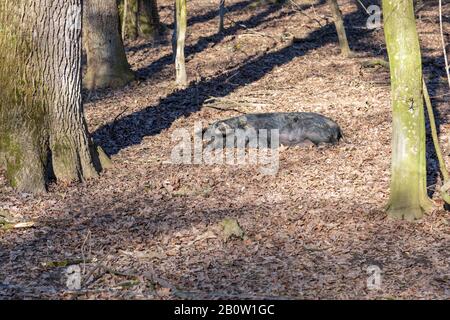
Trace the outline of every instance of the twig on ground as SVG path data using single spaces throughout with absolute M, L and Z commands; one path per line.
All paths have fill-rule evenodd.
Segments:
M 205 107 L 214 108 L 214 109 L 238 112 L 242 114 L 246 114 L 247 113 L 237 109 L 231 108 L 220 107 L 216 105 L 226 104 L 229 104 L 234 105 L 238 107 L 242 107 L 246 108 L 251 107 L 260 107 L 270 105 L 267 103 L 257 103 L 249 101 L 238 101 L 231 99 L 223 97 L 211 97 L 206 100 L 205 101 Z
M 289 0 L 290 3 L 295 7 L 296 7 L 297 11 L 301 14 L 305 16 L 312 21 L 316 22 L 321 28 L 325 26 L 316 18 L 313 18 L 306 14 L 299 4 L 298 4 L 294 1 L 293 0 Z M 314 9 L 314 6 L 311 7 Z
M 221 111 L 232 111 L 237 112 L 241 114 L 246 114 L 246 113 L 236 109 L 230 108 L 223 108 L 212 105 L 204 105 L 204 107 L 213 109 Z
M 85 247 L 88 242 L 89 246 L 89 257 L 90 259 L 91 251 L 91 247 L 90 243 L 91 237 L 91 233 L 89 229 L 88 231 L 81 247 L 81 252 L 83 263 L 83 269 L 82 273 L 83 275 L 86 271 L 86 262 Z
M 94 268 L 85 276 L 84 277 L 83 282 L 83 286 L 87 286 L 93 283 L 102 276 L 103 276 L 104 272 L 102 275 L 95 277 L 90 281 L 89 280 L 92 275 L 98 270 L 100 269 L 100 265 L 104 263 L 108 257 L 107 254 L 106 256 L 102 258 Z
M 261 32 L 255 31 L 251 29 L 247 29 L 247 33 L 243 33 L 238 35 L 239 36 L 256 36 L 267 37 L 275 41 L 276 42 L 279 40 L 274 37 L 274 36 Z

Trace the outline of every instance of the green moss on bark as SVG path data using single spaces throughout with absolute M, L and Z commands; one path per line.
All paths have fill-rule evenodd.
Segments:
M 125 29 L 125 35 L 132 39 L 136 39 L 139 37 L 155 39 L 163 35 L 164 29 L 160 22 L 158 9 L 156 0 L 128 0 L 128 5 Z M 122 24 L 124 20 L 124 4 L 122 0 L 119 6 L 120 20 Z
M 408 0 L 399 2 L 391 0 L 383 0 L 383 6 L 385 35 L 389 57 L 391 77 L 391 93 L 393 120 L 392 158 L 390 192 L 388 211 L 389 216 L 402 219 L 411 220 L 419 219 L 432 207 L 431 202 L 427 195 L 426 182 L 425 133 L 425 124 L 422 91 L 422 75 L 421 56 L 418 36 L 416 28 L 412 0 Z
M 72 181 L 94 176 L 97 172 L 93 165 L 93 155 L 89 149 L 90 139 L 84 122 L 81 105 L 80 71 L 78 62 L 81 54 L 79 42 L 64 42 L 64 36 L 46 39 L 46 41 L 34 41 L 41 35 L 52 32 L 51 28 L 57 28 L 73 36 L 77 36 L 63 20 L 55 20 L 53 14 L 59 9 L 60 18 L 72 8 L 68 2 L 55 2 L 44 0 L 18 0 L 14 2 L 0 0 L 0 157 L 0 164 L 6 168 L 6 174 L 11 185 L 21 191 L 37 193 L 44 192 L 55 168 L 58 173 L 56 177 L 60 180 Z M 67 58 L 71 68 L 57 68 L 62 60 Z M 67 82 L 67 86 L 61 86 L 57 79 L 64 78 Z M 53 9 L 47 10 L 35 10 L 45 6 Z M 53 161 L 49 161 L 48 155 L 53 155 Z M 69 51 L 66 46 L 72 46 Z
M 4 155 L 4 162 L 6 166 L 6 176 L 8 181 L 12 187 L 16 188 L 18 183 L 16 177 L 17 179 L 18 174 L 22 168 L 23 164 L 23 153 L 20 145 L 16 142 L 14 142 L 10 134 L 0 133 L 0 149 Z

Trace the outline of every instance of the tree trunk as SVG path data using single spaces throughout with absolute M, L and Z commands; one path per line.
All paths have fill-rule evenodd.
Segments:
M 186 0 L 175 0 L 175 25 L 172 43 L 173 43 L 173 49 L 175 57 L 176 80 L 176 84 L 180 87 L 185 87 L 187 84 L 187 78 L 185 64 L 185 43 L 187 23 L 187 19 Z
M 126 35 L 127 24 L 128 12 L 129 5 L 128 0 L 123 0 L 121 14 L 121 25 L 122 29 L 121 30 L 122 40 L 125 41 Z
M 158 9 L 157 0 L 139 0 L 141 3 L 140 7 L 141 9 L 140 20 L 141 26 L 140 30 L 141 36 L 145 37 L 149 37 L 153 39 L 159 38 L 163 33 L 163 27 L 161 24 Z
M 433 206 L 427 195 L 426 184 L 426 143 L 422 88 L 422 74 L 421 55 L 412 0 L 399 1 L 383 0 L 384 29 L 390 63 L 391 85 L 391 90 L 393 117 L 392 161 L 391 170 L 390 197 L 388 207 L 388 214 L 393 217 L 410 220 L 422 218 L 424 212 L 428 211 Z
M 139 13 L 138 0 L 124 0 L 122 13 L 122 17 L 125 22 L 123 26 L 124 30 L 123 35 L 124 40 L 127 37 L 132 40 L 136 40 L 139 36 L 139 25 L 138 27 Z
M 84 21 L 84 44 L 87 55 L 87 72 L 84 81 L 86 88 L 91 89 L 103 88 L 107 87 L 116 88 L 125 85 L 134 79 L 134 74 L 127 61 L 122 40 L 119 34 L 119 18 L 116 0 L 84 0 L 84 13 L 83 17 Z
M 341 53 L 344 57 L 349 57 L 351 54 L 351 52 L 348 41 L 344 24 L 343 16 L 338 4 L 337 0 L 327 0 L 330 7 L 332 13 L 335 26 L 338 36 Z
M 88 134 L 83 112 L 81 97 L 81 0 L 54 1 L 50 0 L 0 0 L 0 162 L 6 169 L 7 178 L 13 187 L 23 192 L 45 192 L 48 181 L 55 178 L 66 183 L 96 177 L 103 164 L 108 166 L 108 160 L 99 147 L 95 149 Z
M 159 16 L 158 8 L 156 0 L 125 0 L 122 6 L 122 21 L 125 13 L 126 15 L 126 22 L 124 26 L 124 34 L 131 39 L 135 40 L 140 37 L 144 38 L 157 39 L 162 35 L 163 31 Z M 126 3 L 129 5 L 125 8 Z
M 219 0 L 219 27 L 218 32 L 221 33 L 224 31 L 224 25 L 225 7 L 225 0 Z

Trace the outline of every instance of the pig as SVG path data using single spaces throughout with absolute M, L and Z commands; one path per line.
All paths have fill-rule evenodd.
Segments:
M 253 129 L 258 133 L 260 129 L 267 129 L 269 133 L 267 136 L 267 146 L 270 146 L 271 140 L 270 130 L 275 129 L 279 129 L 279 144 L 287 146 L 301 146 L 325 144 L 337 144 L 342 137 L 342 131 L 338 124 L 329 118 L 317 113 L 307 112 L 277 112 L 275 113 L 265 113 L 249 114 L 218 121 L 209 126 L 204 132 L 208 131 L 213 136 L 220 136 L 224 137 L 231 133 L 234 134 L 234 130 L 239 129 L 244 130 L 249 129 Z

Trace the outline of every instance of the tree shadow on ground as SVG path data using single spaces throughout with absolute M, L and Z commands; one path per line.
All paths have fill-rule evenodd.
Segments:
M 265 22 L 271 21 L 293 13 L 294 11 L 283 12 L 278 15 L 267 19 L 270 15 L 279 11 L 284 7 L 281 5 L 268 5 L 260 13 L 245 20 L 235 22 L 233 26 L 225 29 L 221 34 L 213 34 L 209 36 L 200 37 L 196 43 L 185 47 L 185 56 L 187 61 L 193 55 L 201 52 L 209 47 L 213 47 L 222 41 L 225 37 L 234 35 L 239 31 L 255 28 Z M 137 75 L 139 79 L 145 80 L 149 80 L 158 75 L 166 67 L 174 63 L 173 55 L 170 53 L 154 61 L 150 64 L 137 70 Z M 102 99 L 104 95 L 108 90 L 100 89 L 93 92 L 84 91 L 84 98 L 86 102 L 94 102 Z M 130 48 L 126 48 L 126 51 L 137 52 L 153 46 L 154 42 L 149 42 L 138 46 Z M 303 11 L 312 5 L 306 5 L 301 7 Z M 319 0 L 317 4 L 325 2 L 323 0 Z
M 200 37 L 196 43 L 185 47 L 185 55 L 187 60 L 191 56 L 201 52 L 207 48 L 212 47 L 222 41 L 226 36 L 235 35 L 238 31 L 248 29 L 254 28 L 263 23 L 268 21 L 267 17 L 283 8 L 281 5 L 269 5 L 266 9 L 246 20 L 237 22 L 231 27 L 227 28 L 221 33 L 217 33 L 204 37 Z M 167 54 L 149 65 L 138 70 L 137 71 L 138 76 L 142 78 L 149 78 L 160 72 L 162 70 L 168 65 L 173 64 L 173 54 Z M 276 16 L 269 19 L 272 20 L 282 17 L 280 16 Z
M 123 149 L 140 143 L 144 137 L 158 134 L 163 130 L 169 128 L 174 121 L 180 117 L 185 117 L 200 110 L 205 100 L 212 96 L 217 97 L 224 97 L 241 87 L 257 81 L 275 68 L 288 63 L 297 57 L 303 56 L 310 51 L 331 43 L 337 43 L 334 24 L 329 23 L 320 29 L 312 32 L 306 37 L 298 40 L 277 51 L 255 56 L 211 79 L 203 79 L 198 82 L 190 84 L 188 88 L 174 92 L 161 100 L 157 106 L 151 106 L 105 125 L 96 130 L 93 136 L 105 149 L 109 155 L 113 155 Z M 379 49 L 371 39 L 370 35 L 374 30 L 357 30 L 357 32 L 349 32 L 350 43 L 355 43 L 355 49 L 363 42 L 365 50 L 378 53 Z M 346 16 L 346 21 L 355 21 L 361 19 L 361 11 L 359 10 Z M 160 60 L 154 63 L 165 63 Z M 265 16 L 266 12 L 261 14 Z
M 219 11 L 217 8 L 200 15 L 192 16 L 188 17 L 187 24 L 188 28 L 192 27 L 196 24 L 203 23 L 207 22 L 217 17 L 218 17 Z M 226 7 L 226 14 L 245 9 L 249 5 L 254 2 L 251 0 L 247 0 L 235 3 Z M 126 52 L 135 52 L 152 47 L 155 44 L 151 43 L 146 43 L 126 48 Z M 174 26 L 172 22 L 171 24 L 163 24 L 168 29 L 173 30 Z M 163 44 L 167 39 L 163 39 Z
M 257 237 L 265 228 L 276 227 L 277 212 L 283 212 L 282 204 L 251 204 L 235 207 L 200 209 L 193 211 L 191 206 L 175 199 L 156 199 L 145 197 L 140 193 L 128 193 L 119 204 L 115 194 L 108 194 L 104 198 L 92 201 L 80 211 L 78 199 L 73 198 L 53 216 L 40 220 L 39 224 L 45 232 L 19 242 L 12 241 L 0 246 L 0 270 L 10 270 L 12 262 L 20 273 L 13 281 L 4 282 L 5 275 L 0 276 L 0 297 L 8 298 L 29 297 L 62 297 L 67 289 L 65 285 L 67 266 L 44 267 L 43 262 L 61 262 L 73 259 L 83 259 L 91 268 L 98 264 L 110 264 L 112 269 L 125 272 L 132 270 L 138 274 L 152 272 L 183 290 L 197 290 L 199 297 L 211 297 L 213 293 L 228 292 L 247 295 L 335 298 L 343 287 L 347 287 L 350 297 L 359 297 L 369 294 L 365 285 L 367 279 L 366 268 L 370 265 L 376 265 L 383 269 L 398 272 L 390 272 L 390 277 L 414 281 L 417 274 L 399 269 L 399 265 L 422 266 L 425 274 L 441 275 L 441 271 L 431 260 L 431 253 L 438 251 L 445 260 L 445 240 L 436 241 L 427 235 L 426 227 L 409 226 L 385 219 L 382 213 L 368 215 L 364 210 L 350 205 L 344 215 L 333 215 L 322 212 L 318 221 L 337 222 L 342 233 L 356 230 L 341 221 L 347 219 L 364 228 L 364 238 L 346 237 L 344 241 L 329 242 L 334 229 L 317 230 L 310 227 L 317 223 L 317 218 L 293 210 L 282 219 L 292 225 L 296 224 L 295 232 L 281 238 L 276 232 L 268 237 Z M 244 244 L 241 239 L 220 244 L 220 238 L 211 239 L 213 251 L 204 246 L 195 247 L 207 239 L 194 240 L 227 217 L 232 217 L 245 222 L 242 226 L 252 245 Z M 154 252 L 159 249 L 164 250 L 173 249 L 175 244 L 157 242 L 166 237 L 180 239 L 180 249 L 177 255 L 162 251 L 167 256 L 153 263 L 150 257 L 146 262 L 124 253 Z M 428 244 L 416 248 L 407 241 L 398 241 L 399 234 L 407 234 L 413 241 L 418 236 L 424 237 Z M 323 207 L 342 208 L 343 202 L 324 200 Z M 86 260 L 83 253 L 89 251 L 98 262 Z M 248 216 L 257 214 L 260 223 L 252 223 Z M 124 291 L 111 290 L 112 296 L 122 296 Z M 175 274 L 171 272 L 170 265 L 176 265 L 180 272 Z M 190 260 L 200 259 L 195 268 Z M 199 275 L 198 264 L 206 267 Z M 294 202 L 289 203 L 293 208 L 302 204 Z M 330 280 L 327 287 L 322 286 L 325 279 Z M 104 286 L 97 284 L 92 287 L 101 290 Z M 389 233 L 389 229 L 397 229 L 399 233 Z M 129 295 L 137 294 L 130 287 Z M 201 280 L 204 272 L 210 276 Z M 349 270 L 354 274 L 347 277 Z M 409 253 L 398 256 L 402 252 Z

